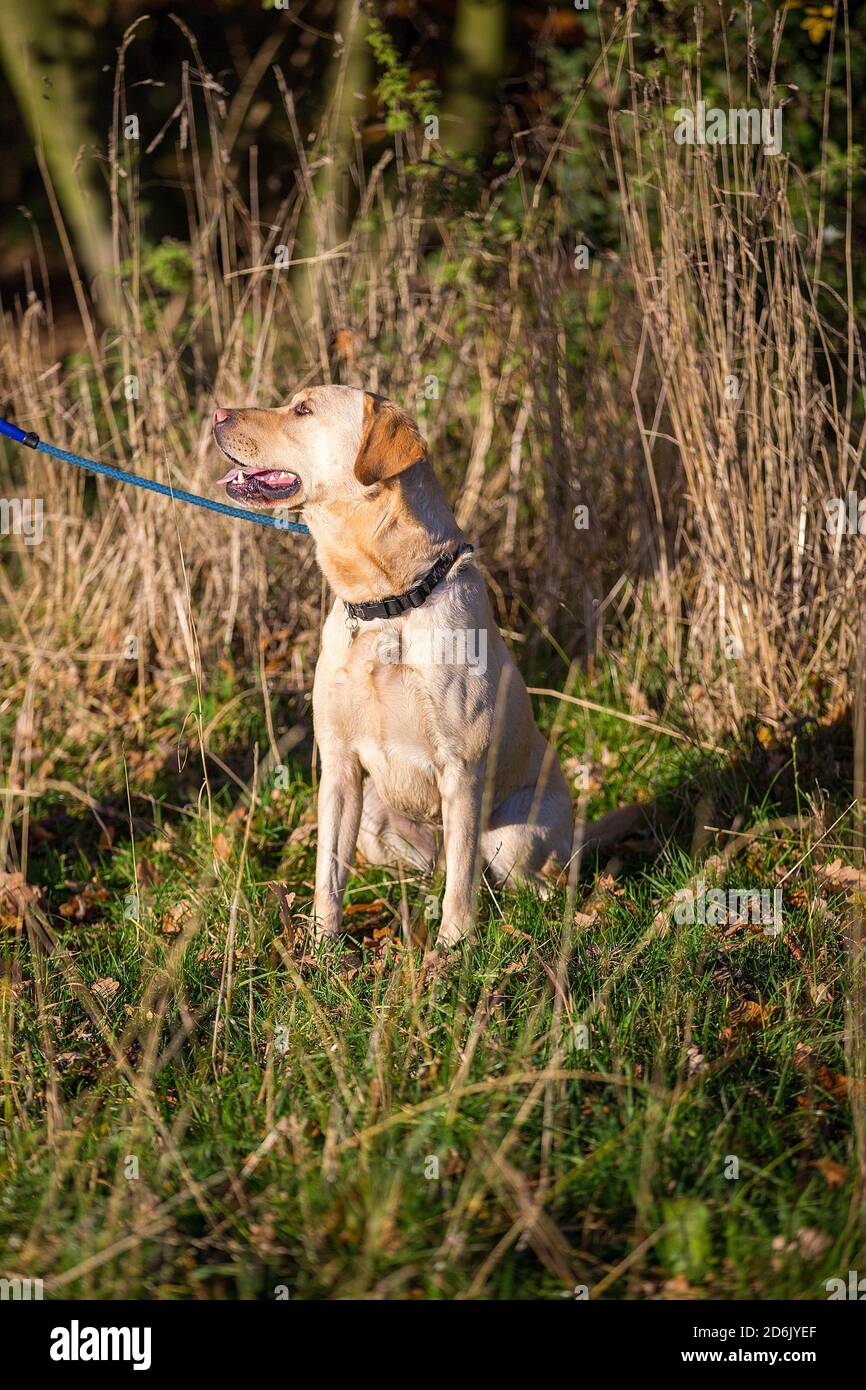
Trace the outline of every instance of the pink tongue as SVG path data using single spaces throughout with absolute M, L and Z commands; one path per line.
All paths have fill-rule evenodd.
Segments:
M 295 475 L 289 472 L 276 470 L 272 471 L 256 472 L 253 476 L 266 486 L 286 486 L 295 481 Z
M 296 475 L 289 472 L 277 470 L 266 470 L 258 471 L 245 475 L 239 467 L 233 466 L 223 477 L 218 480 L 216 485 L 224 485 L 236 479 L 246 476 L 254 477 L 260 481 L 266 486 L 287 486 L 296 481 Z

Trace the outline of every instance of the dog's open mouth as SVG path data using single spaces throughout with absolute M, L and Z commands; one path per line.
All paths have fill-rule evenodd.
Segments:
M 291 498 L 300 490 L 301 480 L 296 474 L 282 470 L 264 470 L 248 471 L 234 463 L 226 474 L 217 481 L 217 485 L 224 485 L 229 497 L 238 501 L 282 501 Z

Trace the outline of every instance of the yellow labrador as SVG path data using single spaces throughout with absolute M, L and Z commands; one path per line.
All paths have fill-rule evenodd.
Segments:
M 446 882 L 437 947 L 454 946 L 471 930 L 481 869 L 499 884 L 515 874 L 541 883 L 560 872 L 572 854 L 572 803 L 558 760 L 534 722 L 529 695 L 491 613 L 485 584 L 428 460 L 426 446 L 412 420 L 394 404 L 363 390 L 339 385 L 303 389 L 283 409 L 216 410 L 213 435 L 232 465 L 221 480 L 230 498 L 252 507 L 303 507 L 321 567 L 337 597 L 325 625 L 313 692 L 314 725 L 321 759 L 314 913 L 318 938 L 340 932 L 347 875 L 357 847 L 370 863 L 402 859 L 431 868 L 443 847 Z

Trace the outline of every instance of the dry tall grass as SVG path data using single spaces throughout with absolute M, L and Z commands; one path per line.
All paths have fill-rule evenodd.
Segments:
M 359 143 L 330 145 L 331 119 L 310 144 L 281 75 L 278 81 L 299 170 L 275 214 L 263 223 L 256 148 L 241 158 L 236 143 L 254 92 L 247 83 L 230 101 L 203 67 L 194 45 L 175 125 L 139 147 L 121 136 L 127 102 L 121 58 L 108 162 L 117 279 L 123 290 L 123 329 L 99 333 L 55 206 L 88 345 L 71 366 L 58 360 L 50 293 L 44 281 L 2 318 L 0 402 L 6 415 L 55 443 L 197 491 L 210 492 L 216 466 L 208 423 L 214 402 L 279 404 L 303 381 L 342 380 L 384 391 L 418 413 L 461 520 L 481 549 L 507 629 L 531 632 L 535 623 L 570 654 L 618 651 L 638 678 L 647 660 L 667 662 L 669 700 L 701 681 L 700 720 L 715 729 L 736 727 L 751 707 L 771 720 L 801 704 L 814 677 L 826 677 L 845 694 L 863 549 L 825 530 L 823 503 L 852 489 L 863 455 L 862 360 L 851 300 L 828 317 L 831 293 L 822 281 L 825 166 L 817 221 L 810 217 L 800 170 L 751 147 L 677 147 L 663 108 L 700 99 L 700 74 L 686 71 L 680 94 L 637 78 L 627 28 L 610 36 L 626 39 L 612 86 L 622 94 L 610 126 L 625 228 L 622 257 L 595 257 L 588 272 L 572 268 L 567 195 L 547 189 L 551 168 L 568 157 L 568 126 L 550 134 L 543 174 L 533 182 L 517 139 L 513 164 L 461 217 L 453 215 L 463 176 L 433 168 L 437 151 L 409 131 L 367 172 Z M 49 520 L 42 546 L 18 545 L 20 567 L 0 570 L 5 605 L 4 688 L 67 722 L 73 706 L 87 719 L 134 670 L 140 708 L 164 680 L 204 667 L 239 639 L 252 658 L 269 626 L 316 634 L 322 598 L 308 543 L 268 535 L 99 480 L 9 449 L 0 470 L 2 494 L 43 496 Z M 145 225 L 151 161 L 176 139 L 176 172 L 188 201 L 191 270 L 160 277 Z M 524 211 L 523 228 L 503 240 L 498 214 L 517 188 Z M 588 329 L 586 320 L 601 291 L 611 302 L 603 328 Z M 576 332 L 592 344 L 580 366 L 571 350 Z M 575 504 L 589 505 L 589 530 L 573 528 Z M 303 649 L 294 678 L 307 680 L 310 650 Z M 128 637 L 139 639 L 135 663 L 124 657 Z M 288 268 L 274 267 L 276 247 L 287 247 Z M 850 193 L 845 245 L 851 265 Z M 43 264 L 37 228 L 33 264 Z M 581 120 L 580 93 L 569 120 Z
M 855 489 L 863 457 L 863 355 L 853 304 L 851 194 L 854 156 L 849 141 L 844 239 L 848 294 L 843 304 L 822 279 L 826 208 L 829 59 L 822 166 L 807 176 L 783 155 L 767 155 L 756 145 L 689 146 L 675 144 L 673 123 L 660 117 L 664 108 L 694 107 L 703 97 L 700 72 L 685 71 L 680 93 L 637 79 L 632 82 L 630 115 L 612 119 L 631 275 L 643 316 L 635 379 L 651 356 L 660 383 L 652 417 L 638 409 L 648 475 L 652 478 L 659 429 L 674 445 L 686 489 L 676 540 L 657 592 L 675 672 L 699 673 L 735 723 L 751 701 L 771 720 L 798 709 L 816 676 L 829 677 L 843 690 L 856 642 L 865 553 L 855 537 L 828 530 L 826 503 Z M 751 105 L 773 109 L 779 29 L 769 74 L 751 73 Z M 807 185 L 819 183 L 818 216 L 813 219 Z M 660 529 L 666 509 L 659 500 Z

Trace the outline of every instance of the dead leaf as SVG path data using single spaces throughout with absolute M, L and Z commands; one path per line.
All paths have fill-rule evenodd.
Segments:
M 27 909 L 38 906 L 42 891 L 37 887 L 26 882 L 20 872 L 6 873 L 0 871 L 0 921 L 5 925 L 15 926 L 20 918 Z
M 109 893 L 96 878 L 83 885 L 72 881 L 67 881 L 64 886 L 74 895 L 59 907 L 60 915 L 71 921 L 82 922 L 91 920 L 96 914 L 99 904 L 107 900 Z
M 142 856 L 136 863 L 136 877 L 139 887 L 148 887 L 153 885 L 159 881 L 159 873 L 156 867 L 146 856 Z
M 531 937 L 526 933 L 518 929 L 511 923 L 502 922 L 499 926 L 499 930 L 507 934 L 516 936 L 524 940 L 531 940 Z
M 528 968 L 528 955 L 524 953 L 514 961 L 505 966 L 502 972 L 503 976 L 507 976 L 524 971 Z
M 214 837 L 212 843 L 212 847 L 215 860 L 225 864 L 230 862 L 232 851 L 231 843 L 227 837 L 223 832 L 218 832 Z
M 817 866 L 817 872 L 826 885 L 837 891 L 846 892 L 857 890 L 866 890 L 866 870 L 860 870 L 842 863 L 841 859 L 837 858 L 827 864 Z
M 863 1093 L 865 1083 L 841 1073 L 834 1073 L 826 1066 L 821 1066 L 818 1070 L 816 1079 L 819 1086 L 839 1101 L 845 1101 L 852 1092 L 859 1094 Z
M 815 1160 L 812 1165 L 820 1172 L 828 1186 L 832 1188 L 843 1186 L 848 1178 L 848 1169 L 841 1164 L 829 1158 Z
M 296 940 L 297 934 L 291 910 L 296 896 L 294 892 L 289 892 L 283 884 L 272 880 L 268 885 L 277 900 L 280 918 L 286 936 L 289 950 L 293 949 Z
M 737 1033 L 746 1033 L 758 1030 L 766 1026 L 777 1005 L 764 1005 L 757 1001 L 743 999 L 728 1013 L 728 1024 L 720 1031 L 720 1037 L 723 1042 L 729 1043 Z
M 829 983 L 825 982 L 814 984 L 808 976 L 806 982 L 811 1002 L 814 1007 L 819 1007 L 823 1004 L 827 1004 L 831 1003 L 834 997 L 832 987 Z
M 180 933 L 191 910 L 191 903 L 187 900 L 182 900 L 163 913 L 160 926 L 161 932 L 168 935 L 175 935 Z
M 91 989 L 93 994 L 103 1002 L 107 1002 L 114 997 L 120 988 L 119 982 L 110 977 L 103 977 L 92 984 Z
M 787 946 L 795 960 L 799 963 L 803 961 L 803 952 L 796 942 L 791 933 L 787 933 L 784 938 L 785 945 Z

